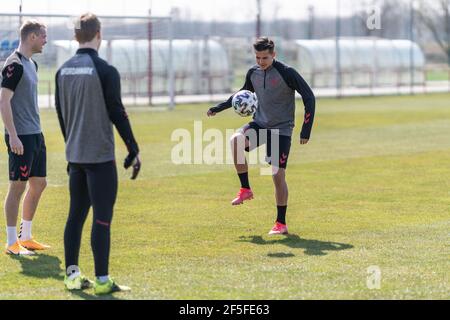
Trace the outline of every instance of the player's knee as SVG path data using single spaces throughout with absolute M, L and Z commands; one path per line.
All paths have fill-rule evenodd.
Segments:
M 232 147 L 237 147 L 241 146 L 241 148 L 244 148 L 245 146 L 245 137 L 242 133 L 238 132 L 232 135 L 230 139 L 230 143 Z
M 237 132 L 233 134 L 230 139 L 230 143 L 235 143 L 237 142 L 244 137 L 242 133 L 238 132 Z
M 26 188 L 26 181 L 10 181 L 9 188 L 9 194 L 13 196 L 18 197 L 20 198 L 24 192 Z
M 107 221 L 99 219 L 95 219 L 95 224 L 97 227 L 101 227 L 109 229 L 110 227 L 111 222 L 109 221 Z
M 30 190 L 35 193 L 42 193 L 47 186 L 47 182 L 45 178 L 43 179 L 39 179 L 33 180 L 35 179 L 30 179 Z
M 286 183 L 285 176 L 285 169 L 273 166 L 272 169 L 272 174 L 273 180 L 275 184 L 280 185 Z

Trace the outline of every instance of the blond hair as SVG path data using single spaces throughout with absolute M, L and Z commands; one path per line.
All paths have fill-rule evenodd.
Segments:
M 33 33 L 37 35 L 41 35 L 41 30 L 42 28 L 46 28 L 46 25 L 36 20 L 26 20 L 22 25 L 20 28 L 20 35 L 21 41 L 23 41 L 27 39 L 29 35 Z

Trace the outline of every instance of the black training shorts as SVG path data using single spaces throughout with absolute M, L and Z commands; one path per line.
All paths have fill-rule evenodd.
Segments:
M 247 152 L 252 150 L 266 143 L 266 159 L 268 163 L 276 167 L 285 169 L 286 168 L 291 145 L 291 137 L 289 136 L 280 135 L 273 130 L 263 128 L 256 123 L 252 121 L 241 128 L 240 131 L 245 135 L 249 142 L 249 148 L 245 148 Z M 272 149 L 273 149 L 276 154 L 272 155 Z
M 9 181 L 27 181 L 29 177 L 46 177 L 46 147 L 44 137 L 42 133 L 38 134 L 24 135 L 18 135 L 19 138 L 24 148 L 24 152 L 21 156 L 16 154 L 11 151 L 9 143 L 9 135 L 5 135 L 5 140 L 7 147 L 9 158 Z

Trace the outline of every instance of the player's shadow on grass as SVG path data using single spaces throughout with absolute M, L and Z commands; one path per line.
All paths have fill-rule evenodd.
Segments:
M 81 291 L 79 290 L 75 291 L 71 291 L 72 294 L 77 296 L 85 300 L 124 300 L 118 297 L 113 294 L 98 296 L 90 293 L 94 289 L 90 289 L 88 290 Z
M 247 242 L 260 245 L 266 245 L 281 244 L 294 249 L 304 249 L 304 254 L 309 255 L 316 255 L 318 256 L 327 254 L 327 251 L 337 251 L 349 249 L 353 248 L 353 245 L 343 243 L 323 241 L 317 240 L 307 239 L 303 239 L 298 236 L 299 235 L 292 234 L 285 236 L 281 239 L 265 240 L 261 236 L 257 235 L 249 236 L 241 236 L 238 242 Z M 296 256 L 291 253 L 269 253 L 268 256 L 278 258 L 286 258 Z
M 61 261 L 58 257 L 40 253 L 33 256 L 10 256 L 14 259 L 20 262 L 22 269 L 22 274 L 30 277 L 43 278 L 53 278 L 59 280 L 63 280 L 63 271 L 61 268 Z
M 64 288 L 63 282 L 64 278 L 64 272 L 61 266 L 61 260 L 57 257 L 45 254 L 40 253 L 32 256 L 19 256 L 11 255 L 10 257 L 20 262 L 22 269 L 22 274 L 26 276 L 40 278 L 42 279 L 47 278 L 53 278 L 61 281 L 61 288 Z M 88 300 L 120 300 L 120 298 L 110 295 L 99 296 L 89 293 L 85 291 L 71 291 L 71 293 L 83 299 Z

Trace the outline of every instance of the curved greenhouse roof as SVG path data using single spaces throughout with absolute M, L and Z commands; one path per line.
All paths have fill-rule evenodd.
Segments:
M 189 94 L 222 93 L 231 91 L 231 73 L 228 56 L 226 51 L 219 42 L 212 40 L 172 40 L 172 65 L 175 81 L 175 92 L 179 94 Z M 99 51 L 99 55 L 117 68 L 122 77 L 124 93 L 130 92 L 144 95 L 147 91 L 148 67 L 149 55 L 148 40 L 121 40 L 103 41 Z M 169 71 L 169 40 L 152 40 L 152 91 L 154 95 L 163 94 L 168 91 Z M 76 52 L 79 44 L 75 41 L 63 41 L 54 41 L 57 51 L 57 63 L 59 67 Z
M 415 84 L 422 84 L 425 80 L 424 72 L 425 60 L 424 55 L 417 44 L 408 40 L 393 40 L 370 38 L 339 39 L 340 55 L 341 83 L 343 87 L 360 86 L 385 86 L 410 84 L 412 79 Z M 336 39 L 326 39 L 324 40 L 296 40 L 297 64 L 302 75 L 315 87 L 334 87 L 336 83 Z

